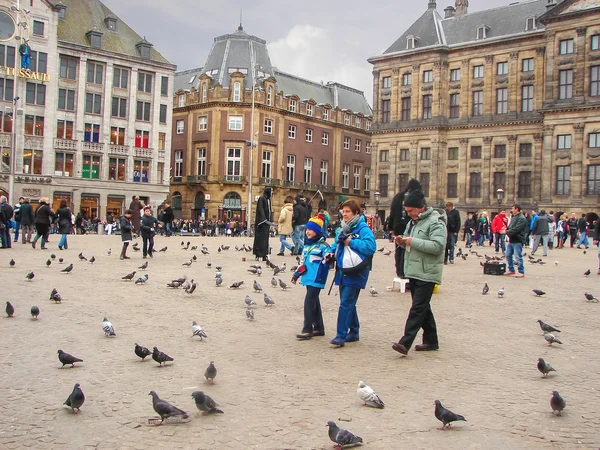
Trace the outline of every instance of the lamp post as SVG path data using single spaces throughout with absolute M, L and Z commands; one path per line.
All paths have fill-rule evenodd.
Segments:
M 378 213 L 378 209 L 380 202 L 381 197 L 381 193 L 378 191 L 377 190 L 374 194 L 374 200 L 376 208 L 376 209 L 375 213 L 377 214 Z
M 500 209 L 502 201 L 503 201 L 505 193 L 502 185 L 498 185 L 498 187 L 496 191 L 496 197 L 498 204 L 498 208 Z
M 248 181 L 248 203 L 246 215 L 247 227 L 248 235 L 251 236 L 252 198 L 253 168 L 253 151 L 257 144 L 255 140 L 254 124 L 255 104 L 256 76 L 256 69 L 262 66 L 255 64 L 255 56 L 253 52 L 251 55 L 252 75 L 252 95 L 250 139 L 247 143 L 249 147 L 249 158 Z

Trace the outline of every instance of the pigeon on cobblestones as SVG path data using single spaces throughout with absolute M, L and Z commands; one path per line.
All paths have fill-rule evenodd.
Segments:
M 253 284 L 253 288 L 255 292 L 261 292 L 263 290 L 260 284 L 255 280 L 254 280 Z
M 143 346 L 141 346 L 136 343 L 135 342 L 135 346 L 134 350 L 135 354 L 143 360 L 148 356 L 152 355 L 152 352 L 147 348 Z
M 185 291 L 186 293 L 191 294 L 194 292 L 197 286 L 197 282 L 196 284 L 192 279 L 191 284 L 191 286 L 187 289 Z
M 32 271 L 27 273 L 25 278 L 29 281 L 32 281 L 35 276 L 34 272 Z
M 505 293 L 504 288 L 501 288 L 498 292 L 498 297 L 503 297 Z
M 73 264 L 69 264 L 69 265 L 60 271 L 63 273 L 71 273 L 71 272 L 73 269 Z
M 537 320 L 537 321 L 539 324 L 542 331 L 549 333 L 555 332 L 559 332 L 561 331 L 552 326 L 543 322 L 542 320 Z
M 138 266 L 138 269 L 144 270 L 148 268 L 149 262 L 147 261 L 142 264 L 143 265 Z
M 545 293 L 545 292 L 541 290 L 537 289 L 533 289 L 532 291 L 536 294 L 536 296 L 540 297 L 546 294 Z
M 277 281 L 275 277 L 273 277 L 271 281 L 271 285 L 274 287 L 277 287 L 278 285 Z
M 328 421 L 327 426 L 329 427 L 328 434 L 331 441 L 337 444 L 336 448 L 342 449 L 343 446 L 348 445 L 355 445 L 363 442 L 362 438 L 353 434 L 353 433 L 347 430 L 339 428 L 334 421 Z
M 70 363 L 73 368 L 76 362 L 83 362 L 83 360 L 73 356 L 59 349 L 57 353 L 58 353 L 58 358 L 61 363 L 62 363 L 62 367 Z
M 222 285 L 223 281 L 223 279 L 221 278 L 216 278 L 215 280 L 215 284 L 218 288 L 219 287 Z
M 204 376 L 207 381 L 210 380 L 212 384 L 213 382 L 214 384 L 214 378 L 215 378 L 217 374 L 217 370 L 215 366 L 214 365 L 214 361 L 211 361 L 210 364 L 205 371 Z
M 248 308 L 249 307 L 252 305 L 256 305 L 256 304 L 247 294 L 244 301 Z
M 55 301 L 55 303 L 61 303 L 62 301 L 62 297 L 60 293 L 54 288 L 50 294 L 50 300 L 51 300 Z
M 549 363 L 545 362 L 543 358 L 538 358 L 537 369 L 543 374 L 542 378 L 547 378 L 550 371 L 556 371 Z
M 489 290 L 489 286 L 485 283 L 482 291 L 482 295 L 484 295 L 488 294 Z
M 441 402 L 439 400 L 435 400 L 434 405 L 435 403 L 435 417 L 442 422 L 442 426 L 440 430 L 451 427 L 451 422 L 458 421 L 466 421 L 465 417 L 461 415 L 456 414 L 442 406 Z
M 13 317 L 15 311 L 13 306 L 8 300 L 6 303 L 6 307 L 5 311 L 7 315 L 9 318 Z
M 250 320 L 254 320 L 254 310 L 247 308 L 246 311 L 246 317 Z
M 279 286 L 280 286 L 282 290 L 285 290 L 289 288 L 289 286 L 284 282 L 280 279 L 278 279 Z
M 87 258 L 83 255 L 82 251 L 78 256 L 78 257 L 80 260 L 84 260 L 87 261 Z
M 223 413 L 223 411 L 217 408 L 219 406 L 211 397 L 207 395 L 202 391 L 195 391 L 190 395 L 194 398 L 197 409 L 202 412 L 209 414 Z
M 74 387 L 72 392 L 64 403 L 66 405 L 71 408 L 74 414 L 76 408 L 79 413 L 80 412 L 80 408 L 83 404 L 85 400 L 85 396 L 83 392 L 80 387 L 80 383 L 75 383 Z
M 173 358 L 164 353 L 160 351 L 159 351 L 157 347 L 153 347 L 153 351 L 152 356 L 153 360 L 159 363 L 159 366 L 163 366 L 161 365 L 169 361 L 173 361 Z
M 584 271 L 584 276 L 589 276 L 591 274 L 591 270 L 589 268 L 585 273 Z
M 562 411 L 566 406 L 566 400 L 560 396 L 559 392 L 557 391 L 553 391 L 552 393 L 552 397 L 550 403 L 552 410 L 552 412 L 553 416 L 555 411 L 558 411 L 558 416 L 560 416 Z
M 104 316 L 102 326 L 105 333 L 105 336 L 116 336 L 113 325 L 111 323 L 106 316 L 105 318 Z
M 361 380 L 358 385 L 357 394 L 360 399 L 363 403 L 363 405 L 381 409 L 385 408 L 385 404 L 373 390 Z
M 192 337 L 197 336 L 199 336 L 201 340 L 208 337 L 207 335 L 202 328 L 198 325 L 197 325 L 196 321 L 193 321 L 192 324 L 192 330 L 193 334 Z
M 596 298 L 595 298 L 593 294 L 589 293 L 586 293 L 584 294 L 587 301 L 590 302 L 598 303 L 600 301 Z
M 369 288 L 369 292 L 371 295 L 372 296 L 378 295 L 378 294 L 377 290 L 373 287 L 372 286 Z
M 89 262 L 93 264 L 96 260 L 95 256 L 92 256 L 89 261 Z
M 16 264 L 15 260 L 13 259 L 12 258 L 9 262 L 9 266 L 12 268 L 14 268 Z
M 149 277 L 148 274 L 146 274 L 141 277 L 138 278 L 135 282 L 136 286 L 138 284 L 145 284 L 148 280 Z
M 264 294 L 264 301 L 266 305 L 266 306 L 270 306 L 275 305 L 275 303 L 271 297 L 265 293 Z
M 38 307 L 34 305 L 34 306 L 31 307 L 31 311 L 30 312 L 33 319 L 37 319 L 39 314 L 40 314 L 40 311 Z
M 189 417 L 187 413 L 180 409 L 172 405 L 166 401 L 159 398 L 156 392 L 153 390 L 148 394 L 152 396 L 153 408 L 157 414 L 161 417 L 161 421 L 156 425 L 158 426 L 162 424 L 165 419 L 172 417 L 180 416 L 184 419 L 187 419 Z
M 545 333 L 544 336 L 545 339 L 549 344 L 550 345 L 555 342 L 559 344 L 562 344 L 562 342 L 552 334 L 550 333 Z
M 49 268 L 50 268 L 51 264 L 52 264 L 52 260 L 50 259 L 49 258 L 46 262 L 46 267 Z
M 229 289 L 236 289 L 240 287 L 244 282 L 245 281 L 240 281 L 236 282 L 232 283 L 233 284 L 229 286 Z

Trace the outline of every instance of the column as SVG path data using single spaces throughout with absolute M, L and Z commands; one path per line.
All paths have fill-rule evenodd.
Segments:
M 551 174 L 552 166 L 552 158 L 554 147 L 554 125 L 543 125 L 543 146 L 541 152 L 541 167 L 540 174 L 544 174 L 546 175 Z M 546 204 L 551 203 L 552 191 L 551 181 L 552 177 L 550 176 L 541 176 L 541 201 Z
M 546 37 L 546 77 L 545 82 L 546 86 L 545 93 L 546 102 L 553 103 L 557 96 L 557 89 L 555 69 L 555 32 L 549 32 Z M 538 56 L 536 60 L 536 66 L 544 60 Z M 536 71 L 536 79 L 537 77 L 537 69 Z M 543 148 L 547 148 L 545 144 Z
M 111 122 L 110 118 L 112 113 L 112 82 L 114 75 L 114 66 L 112 62 L 107 62 L 106 67 L 104 89 L 103 93 L 104 97 L 103 122 L 101 125 L 101 137 L 100 142 L 104 143 L 104 152 L 103 159 L 101 162 L 101 167 L 100 180 L 108 180 L 109 153 L 110 137 L 110 126 Z M 107 198 L 103 199 L 105 206 L 107 203 Z
M 421 82 L 420 69 L 420 64 L 416 64 L 412 66 L 413 71 L 412 75 L 411 114 L 411 120 L 418 120 L 422 115 L 422 107 L 420 99 L 420 86 Z
M 138 81 L 138 75 L 139 73 L 137 68 L 132 68 L 131 70 L 128 106 L 129 107 L 128 114 L 129 118 L 125 144 L 128 145 L 128 154 L 126 157 L 126 166 L 125 181 L 129 182 L 133 182 L 133 161 L 136 127 L 136 115 L 137 99 L 136 97 Z M 166 173 L 167 178 L 171 176 L 171 173 Z M 119 157 L 123 157 L 120 154 Z
M 543 107 L 544 97 L 544 70 L 546 47 L 541 46 L 536 48 L 536 56 L 534 60 L 534 110 L 538 110 Z
M 508 108 L 509 114 L 513 114 L 520 112 L 521 109 L 519 104 L 520 92 L 519 74 L 520 72 L 518 64 L 519 60 L 518 55 L 518 51 L 510 51 L 509 67 L 508 90 Z
M 436 205 L 444 201 L 445 196 L 444 193 L 444 188 L 447 176 L 445 170 L 441 170 L 443 159 L 443 154 L 446 150 L 446 142 L 435 137 L 431 142 L 431 156 L 432 160 L 431 164 L 429 201 L 431 205 Z
M 493 63 L 494 63 L 494 58 L 491 54 L 485 57 L 484 80 L 484 86 L 483 90 L 484 94 L 484 115 L 488 116 L 495 113 L 496 109 L 495 110 L 494 93 L 493 91 L 495 74 Z
M 516 169 L 517 165 L 516 160 L 517 148 L 516 150 L 517 135 L 508 135 L 507 161 L 506 182 L 505 191 L 512 190 L 512 192 L 507 192 L 512 198 L 516 199 L 517 189 L 517 184 Z M 494 202 L 493 195 L 498 186 L 493 186 L 492 193 L 492 197 L 490 198 L 490 202 Z
M 441 113 L 447 110 L 448 95 L 441 95 L 442 92 L 447 94 L 448 90 L 448 82 L 449 78 L 448 69 L 448 60 L 443 60 L 434 62 L 433 81 L 434 79 L 432 95 L 433 100 L 432 109 L 432 117 L 435 118 L 443 114 Z
M 491 155 L 491 146 L 493 139 L 491 136 L 484 136 L 483 139 L 482 157 L 481 178 L 481 201 L 484 206 L 489 202 L 490 194 L 490 186 L 491 182 L 490 178 L 491 164 L 492 160 Z
M 466 118 L 470 116 L 469 106 L 472 102 L 472 98 L 470 86 L 471 72 L 470 62 L 469 59 L 462 59 L 461 78 L 461 111 L 460 118 Z
M 571 196 L 571 202 L 579 205 L 582 201 L 583 186 L 585 181 L 585 177 L 583 169 L 584 143 L 584 135 L 585 123 L 576 123 L 573 125 L 574 133 L 573 145 L 570 153 L 571 159 Z
M 418 179 L 418 157 L 419 159 L 418 150 L 418 146 L 419 140 L 415 139 L 410 141 L 410 153 L 409 157 L 410 161 L 409 172 L 409 177 Z
M 459 201 L 465 203 L 467 198 L 468 155 L 468 146 L 469 138 L 460 138 L 459 141 L 459 161 L 458 184 L 458 191 Z
M 393 193 L 397 192 L 397 183 L 398 164 L 399 156 L 398 145 L 397 141 L 389 141 L 389 156 L 388 185 L 388 189 L 389 193 L 388 198 L 393 197 Z M 387 201 L 391 203 L 391 199 Z
M 394 122 L 400 120 L 401 94 L 400 90 L 399 73 L 399 67 L 392 68 L 392 77 L 391 100 L 391 122 Z
M 372 70 L 373 80 L 373 115 L 374 121 L 378 122 L 381 120 L 380 113 L 380 95 L 379 88 L 380 82 L 379 78 L 380 70 Z
M 532 137 L 534 137 L 533 158 L 533 177 L 532 184 L 533 182 L 532 191 L 533 199 L 534 203 L 539 203 L 542 198 L 541 194 L 542 186 L 542 163 L 543 141 L 544 135 L 541 133 L 537 133 Z
M 586 41 L 587 39 L 587 27 L 581 26 L 576 29 L 577 36 L 575 41 L 576 57 L 574 71 L 574 100 L 583 102 L 585 95 L 586 59 L 587 49 Z

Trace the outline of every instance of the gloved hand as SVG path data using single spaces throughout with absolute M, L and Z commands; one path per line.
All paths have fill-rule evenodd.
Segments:
M 342 232 L 338 235 L 338 239 L 337 239 L 339 244 L 343 244 L 344 242 L 348 237 L 349 236 Z
M 298 269 L 294 273 L 291 281 L 292 281 L 293 284 L 296 284 L 297 281 L 306 271 L 307 270 L 306 265 L 303 264 L 298 267 Z

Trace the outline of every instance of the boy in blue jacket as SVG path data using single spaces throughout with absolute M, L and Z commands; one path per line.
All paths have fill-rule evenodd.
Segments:
M 301 285 L 306 286 L 306 294 L 304 304 L 304 325 L 301 333 L 296 336 L 299 340 L 306 340 L 310 339 L 314 336 L 324 336 L 324 326 L 321 306 L 319 296 L 320 292 L 325 286 L 329 270 L 329 265 L 325 260 L 325 255 L 331 251 L 329 246 L 326 243 L 323 234 L 323 221 L 316 217 L 309 220 L 305 227 L 305 235 L 303 251 L 303 263 L 293 275 L 291 282 L 295 285 L 297 281 L 301 276 Z

